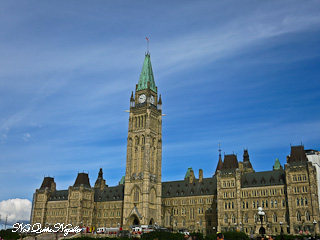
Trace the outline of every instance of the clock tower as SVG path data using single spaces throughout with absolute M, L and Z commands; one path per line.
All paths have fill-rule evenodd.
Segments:
M 154 79 L 149 52 L 147 52 L 145 58 L 139 80 L 134 93 L 132 93 L 130 100 L 130 106 L 129 125 L 127 143 L 126 172 L 125 180 L 123 214 L 123 227 L 127 228 L 131 225 L 147 225 L 160 224 L 161 220 L 161 175 L 162 153 L 162 105 L 161 94 L 158 101 L 158 94 Z

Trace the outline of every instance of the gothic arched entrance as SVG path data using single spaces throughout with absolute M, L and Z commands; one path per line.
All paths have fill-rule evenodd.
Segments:
M 262 226 L 259 230 L 259 234 L 264 235 L 265 233 L 265 228 L 263 227 Z
M 140 222 L 138 218 L 134 213 L 133 215 L 131 215 L 128 222 L 129 222 L 129 225 L 140 225 Z
M 149 222 L 149 225 L 154 225 L 154 223 L 155 223 L 153 218 L 151 218 Z

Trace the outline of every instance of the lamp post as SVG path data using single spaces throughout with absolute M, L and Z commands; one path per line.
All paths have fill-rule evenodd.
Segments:
M 266 232 L 262 230 L 264 230 L 263 227 L 263 217 L 265 216 L 265 212 L 264 212 L 262 207 L 258 207 L 258 214 L 260 218 L 261 226 L 260 230 L 262 231 L 259 231 L 261 235 L 262 238 L 263 236 L 265 233 Z
M 316 226 L 317 222 L 314 218 L 313 222 L 314 228 L 314 236 L 316 236 Z
M 240 225 L 239 230 L 241 233 L 242 229 L 242 222 L 240 222 L 239 225 Z
M 80 222 L 81 226 L 81 230 L 80 235 L 82 238 L 83 226 L 83 221 Z

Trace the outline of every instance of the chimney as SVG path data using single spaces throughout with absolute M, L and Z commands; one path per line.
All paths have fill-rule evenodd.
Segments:
M 195 177 L 194 176 L 194 171 L 192 170 L 190 170 L 190 174 L 189 183 L 193 183 Z
M 199 182 L 201 183 L 203 179 L 203 170 L 201 169 L 199 169 Z

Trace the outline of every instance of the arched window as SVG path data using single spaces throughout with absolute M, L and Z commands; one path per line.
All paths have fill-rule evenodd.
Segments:
M 254 216 L 254 221 L 257 222 L 258 222 L 258 217 L 256 213 Z
M 306 221 L 310 221 L 311 217 L 310 219 L 310 215 L 308 211 L 307 210 L 305 215 Z
M 271 200 L 271 208 L 273 208 L 273 200 Z
M 134 191 L 134 202 L 139 202 L 139 190 L 137 187 Z
M 303 206 L 304 200 L 301 196 L 301 206 Z
M 248 223 L 248 217 L 245 213 L 243 221 L 244 223 Z
M 253 208 L 255 208 L 255 201 L 253 201 Z
M 225 209 L 227 209 L 227 203 L 225 201 Z
M 145 138 L 143 134 L 141 138 L 141 143 L 144 144 L 145 144 Z
M 264 201 L 262 201 L 262 202 L 262 206 L 264 209 L 265 205 Z
M 305 205 L 309 204 L 308 203 L 307 197 L 305 197 Z
M 234 215 L 232 215 L 232 223 L 236 223 L 236 219 Z
M 155 203 L 155 191 L 153 188 L 151 191 L 151 200 L 150 198 L 151 202 L 151 203 Z
M 277 201 L 275 199 L 274 203 L 276 209 L 277 207 Z
M 277 215 L 276 212 L 273 216 L 273 222 L 277 222 Z
M 183 225 L 184 228 L 186 224 L 186 223 L 185 219 L 183 219 L 183 223 L 182 221 Z
M 266 206 L 268 209 L 268 200 L 266 200 Z
M 297 221 L 301 221 L 301 215 L 298 211 L 296 215 Z
M 228 223 L 228 218 L 227 214 L 225 214 L 224 219 L 224 223 Z
M 297 198 L 297 206 L 299 206 L 299 198 Z
M 139 145 L 139 137 L 137 135 L 135 138 L 135 145 Z

